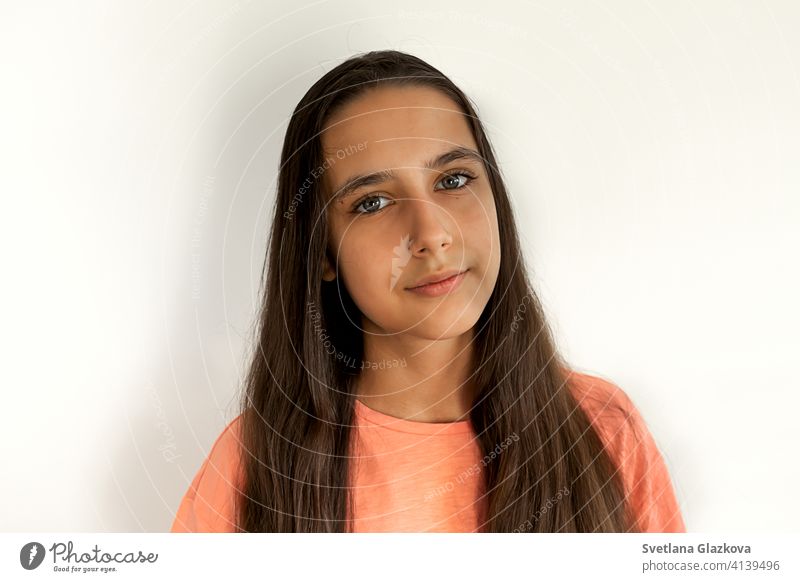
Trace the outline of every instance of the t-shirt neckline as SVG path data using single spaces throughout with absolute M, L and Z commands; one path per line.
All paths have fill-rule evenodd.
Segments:
M 430 435 L 441 435 L 464 434 L 473 432 L 470 419 L 460 421 L 431 423 L 404 419 L 383 413 L 369 407 L 356 398 L 355 403 L 355 413 L 363 419 L 374 425 L 397 432 Z

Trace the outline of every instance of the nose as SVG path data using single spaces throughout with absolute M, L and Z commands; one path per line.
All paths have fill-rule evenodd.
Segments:
M 448 225 L 452 224 L 452 219 L 443 208 L 430 200 L 422 199 L 414 199 L 407 202 L 411 209 L 411 227 L 409 243 L 409 249 L 412 255 L 417 257 L 434 256 L 446 250 L 453 242 L 452 230 Z

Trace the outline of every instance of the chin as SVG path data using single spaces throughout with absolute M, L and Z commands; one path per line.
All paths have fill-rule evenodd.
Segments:
M 473 313 L 473 308 L 461 306 L 457 308 L 449 308 L 445 309 L 441 306 L 434 311 L 426 314 L 421 314 L 413 320 L 408 319 L 405 325 L 401 325 L 401 329 L 406 329 L 408 334 L 431 340 L 452 338 L 460 336 L 472 329 L 477 322 L 480 313 Z

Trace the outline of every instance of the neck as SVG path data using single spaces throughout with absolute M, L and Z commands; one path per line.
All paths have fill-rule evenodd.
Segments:
M 400 334 L 390 336 L 366 333 L 364 337 L 364 363 L 356 382 L 356 397 L 368 407 L 391 416 L 421 422 L 453 422 L 468 419 L 475 395 L 474 379 L 470 377 L 474 369 L 474 333 L 472 329 L 461 336 L 437 340 L 420 339 Z

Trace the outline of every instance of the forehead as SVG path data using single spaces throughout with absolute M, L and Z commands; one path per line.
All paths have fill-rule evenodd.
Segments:
M 337 111 L 327 120 L 321 136 L 321 143 L 325 157 L 332 161 L 324 176 L 326 191 L 330 193 L 333 187 L 352 175 L 390 169 L 410 169 L 421 168 L 424 162 L 445 151 L 461 146 L 477 149 L 467 118 L 456 103 L 440 91 L 427 87 L 381 87 L 369 90 Z

